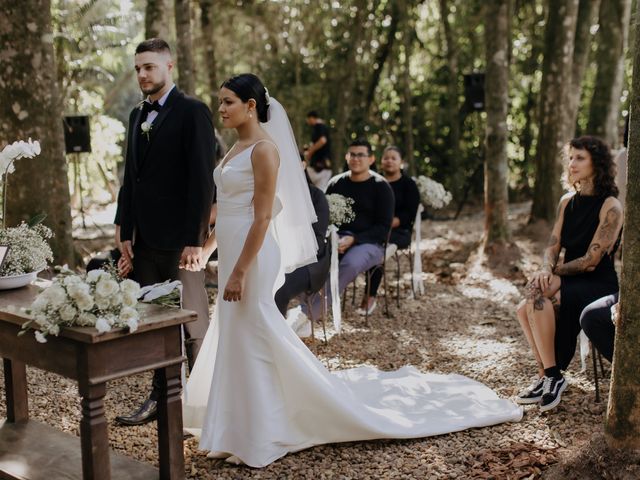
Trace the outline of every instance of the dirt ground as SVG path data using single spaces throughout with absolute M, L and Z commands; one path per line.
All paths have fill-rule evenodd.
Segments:
M 400 289 L 401 307 L 391 302 L 391 318 L 386 318 L 380 307 L 371 315 L 368 327 L 348 301 L 341 334 L 337 336 L 329 325 L 329 342 L 306 343 L 330 369 L 369 365 L 388 371 L 410 364 L 423 371 L 463 374 L 486 384 L 504 397 L 511 397 L 531 381 L 535 366 L 514 314 L 526 276 L 538 266 L 543 245 L 548 233 L 544 226 L 525 226 L 529 204 L 511 206 L 510 221 L 521 257 L 499 276 L 489 272 L 475 256 L 482 232 L 483 217 L 480 211 L 453 221 L 422 221 L 425 294 L 415 299 L 410 297 L 408 260 L 402 264 L 403 276 Z M 526 406 L 523 421 L 415 440 L 374 441 L 327 445 L 291 454 L 263 469 L 230 466 L 221 461 L 207 459 L 204 452 L 198 451 L 196 439 L 187 439 L 184 450 L 187 477 L 191 479 L 227 478 L 294 479 L 430 478 L 527 479 L 538 478 L 561 458 L 575 453 L 603 423 L 608 393 L 608 378 L 604 379 L 600 388 L 603 401 L 596 404 L 590 358 L 583 373 L 577 354 L 567 374 L 570 384 L 558 408 L 542 415 L 535 406 Z M 111 447 L 115 450 L 145 462 L 157 463 L 155 424 L 125 428 L 116 426 L 113 418 L 136 407 L 146 396 L 151 377 L 147 374 L 110 383 L 106 399 L 106 413 L 109 423 Z M 77 435 L 80 412 L 76 385 L 66 379 L 34 369 L 28 369 L 31 417 Z M 396 295 L 395 274 L 389 269 L 391 297 Z M 3 397 L 0 401 L 0 415 L 4 415 L 5 406 Z M 320 336 L 323 330 L 317 325 L 315 335 Z

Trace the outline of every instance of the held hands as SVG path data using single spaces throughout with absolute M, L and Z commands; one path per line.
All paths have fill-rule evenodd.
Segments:
M 116 235 L 116 243 L 121 253 L 121 257 L 117 265 L 119 273 L 121 277 L 126 277 L 133 269 L 133 256 L 132 242 L 128 240 L 121 242 L 119 240 L 119 230 Z
M 202 259 L 202 247 L 186 246 L 183 251 L 180 260 L 179 264 L 179 268 L 185 269 L 189 271 L 198 271 L 202 269 L 205 265 Z
M 132 270 L 133 270 L 133 266 L 131 262 L 123 255 L 122 255 L 119 260 L 117 266 L 118 273 L 122 278 L 127 277 Z
M 355 242 L 355 238 L 353 236 L 347 235 L 340 238 L 338 244 L 338 252 L 341 254 L 345 253 Z
M 244 288 L 245 278 L 245 274 L 238 272 L 234 269 L 227 282 L 223 295 L 223 300 L 232 302 L 241 300 Z

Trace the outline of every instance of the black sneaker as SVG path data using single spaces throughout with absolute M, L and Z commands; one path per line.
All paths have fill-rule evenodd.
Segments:
M 531 385 L 524 390 L 516 397 L 515 402 L 522 405 L 539 403 L 542 398 L 543 392 L 544 377 L 540 377 L 533 381 Z
M 560 402 L 562 393 L 566 388 L 568 384 L 564 377 L 557 378 L 549 377 L 544 377 L 543 394 L 540 403 L 540 409 L 542 412 L 555 408 Z

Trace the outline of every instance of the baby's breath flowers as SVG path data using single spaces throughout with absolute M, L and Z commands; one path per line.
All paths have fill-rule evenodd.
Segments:
M 24 222 L 16 227 L 4 228 L 0 228 L 0 245 L 9 245 L 10 248 L 0 271 L 0 276 L 10 276 L 19 275 L 41 270 L 46 267 L 48 261 L 52 261 L 53 257 L 51 249 L 47 241 L 53 236 L 52 231 L 47 227 L 41 224 L 30 226 Z
M 452 198 L 451 192 L 446 191 L 443 185 L 432 179 L 422 175 L 417 178 L 416 183 L 419 190 L 421 202 L 425 207 L 430 207 L 436 209 L 442 208 L 449 204 Z
M 353 210 L 354 200 L 339 194 L 330 194 L 326 196 L 329 207 L 329 223 L 338 226 L 352 222 L 355 218 L 355 214 Z

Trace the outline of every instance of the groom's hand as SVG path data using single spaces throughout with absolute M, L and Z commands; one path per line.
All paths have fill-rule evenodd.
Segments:
M 122 255 L 126 260 L 128 263 L 133 264 L 132 260 L 134 256 L 132 248 L 132 243 L 129 239 L 125 241 L 121 242 L 119 248 Z
M 201 262 L 202 247 L 187 246 L 183 250 L 180 261 L 180 267 L 190 271 L 198 271 L 202 269 Z

